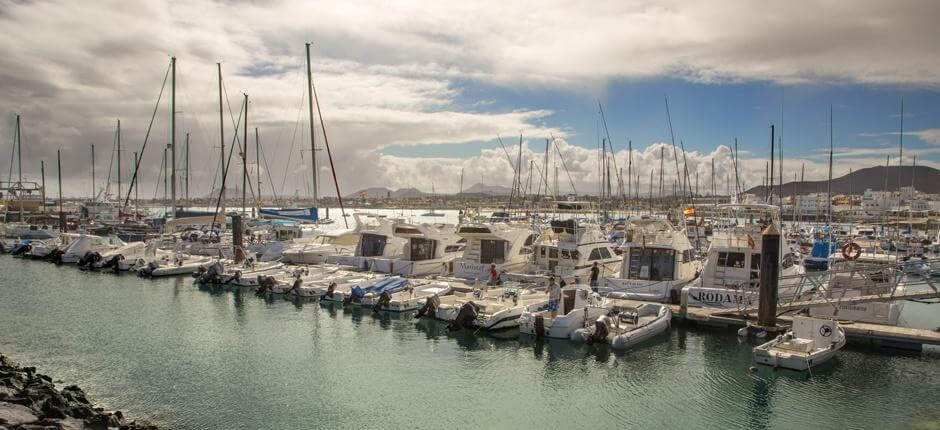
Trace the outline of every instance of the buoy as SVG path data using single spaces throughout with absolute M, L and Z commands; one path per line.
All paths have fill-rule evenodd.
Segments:
M 748 335 L 748 327 L 743 327 L 737 331 L 738 336 L 745 337 Z

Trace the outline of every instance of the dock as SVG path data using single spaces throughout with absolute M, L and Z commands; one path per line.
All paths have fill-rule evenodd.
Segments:
M 924 345 L 940 346 L 940 331 L 840 320 L 840 325 L 845 331 L 848 343 L 853 346 L 900 349 L 916 351 L 922 350 Z M 736 310 L 692 307 L 687 307 L 683 310 L 681 305 L 670 305 L 674 321 L 713 327 L 738 328 L 757 323 L 755 317 L 745 315 Z M 615 306 L 635 307 L 648 302 L 624 299 L 610 299 Z M 792 316 L 783 315 L 776 318 L 782 327 L 788 326 L 792 320 Z

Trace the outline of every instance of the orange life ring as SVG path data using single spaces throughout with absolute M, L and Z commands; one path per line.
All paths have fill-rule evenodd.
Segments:
M 854 242 L 850 242 L 842 247 L 842 254 L 845 259 L 852 261 L 857 259 L 860 257 L 862 250 L 861 246 Z

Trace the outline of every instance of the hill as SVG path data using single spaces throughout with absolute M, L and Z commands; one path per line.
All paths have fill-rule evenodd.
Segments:
M 867 189 L 878 191 L 885 191 L 885 181 L 887 177 L 887 191 L 894 191 L 898 189 L 898 176 L 900 168 L 900 187 L 907 187 L 911 185 L 912 175 L 914 180 L 914 185 L 917 190 L 924 193 L 937 193 L 940 182 L 940 170 L 925 166 L 893 166 L 886 168 L 882 166 L 861 169 L 832 180 L 832 194 L 861 194 Z M 826 192 L 827 188 L 827 181 L 792 181 L 784 183 L 783 188 L 784 195 Z M 745 191 L 759 196 L 765 194 L 765 186 L 758 186 Z M 778 185 L 774 185 L 775 193 Z

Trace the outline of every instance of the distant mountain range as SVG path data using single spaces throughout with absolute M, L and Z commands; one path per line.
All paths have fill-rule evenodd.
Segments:
M 878 191 L 885 191 L 885 181 L 887 177 L 887 191 L 894 191 L 898 190 L 898 176 L 900 168 L 900 187 L 909 187 L 913 177 L 916 190 L 925 193 L 940 193 L 940 170 L 925 166 L 894 166 L 888 167 L 878 166 L 858 170 L 838 178 L 833 178 L 831 186 L 833 194 L 861 194 L 867 189 Z M 800 195 L 827 191 L 827 181 L 818 181 L 786 182 L 783 186 L 783 195 L 795 194 Z M 745 191 L 759 196 L 765 194 L 765 186 L 758 186 Z M 778 187 L 774 184 L 774 193 Z
M 383 187 L 370 187 L 345 196 L 343 198 L 350 199 L 362 198 L 373 199 L 388 198 L 397 199 L 418 198 L 431 196 L 431 193 L 427 193 L 414 188 L 404 188 L 393 190 Z M 510 195 L 510 188 L 498 185 L 486 185 L 477 183 L 464 190 L 462 194 L 467 195 L 486 195 L 491 196 Z M 436 193 L 436 195 L 455 195 L 446 193 Z

